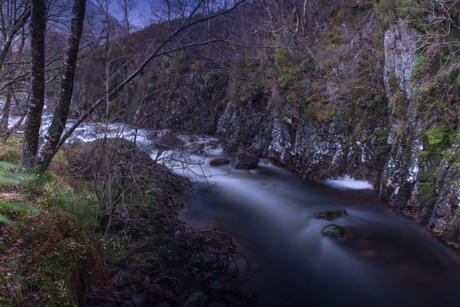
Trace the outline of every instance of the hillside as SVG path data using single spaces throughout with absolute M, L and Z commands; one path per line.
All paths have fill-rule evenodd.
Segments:
M 301 1 L 291 3 L 277 2 L 270 5 L 255 3 L 241 8 L 222 24 L 214 23 L 211 32 L 242 44 L 259 48 L 242 48 L 237 45 L 219 43 L 211 47 L 198 47 L 179 52 L 175 57 L 157 62 L 134 87 L 132 99 L 140 102 L 142 118 L 138 120 L 140 126 L 152 128 L 170 128 L 219 136 L 229 151 L 246 151 L 295 171 L 304 178 L 316 180 L 347 175 L 371 181 L 392 209 L 405 215 L 426 226 L 438 238 L 458 247 L 460 185 L 459 180 L 459 100 L 458 67 L 455 54 L 459 37 L 458 4 L 452 3 L 447 10 L 439 3 L 424 2 L 419 6 L 409 1 L 388 1 L 335 1 L 333 6 L 324 1 L 315 1 L 310 4 L 304 18 L 298 19 L 297 13 L 303 9 Z M 132 41 L 149 44 L 149 33 L 159 32 L 155 26 L 133 36 Z M 154 89 L 153 94 L 146 94 L 144 87 Z M 274 7 L 280 7 L 281 13 L 273 13 Z

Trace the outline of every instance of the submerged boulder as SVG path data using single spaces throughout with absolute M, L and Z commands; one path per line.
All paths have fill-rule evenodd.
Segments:
M 237 156 L 235 161 L 234 161 L 233 165 L 235 169 L 253 169 L 258 167 L 258 158 L 244 153 L 242 153 Z
M 351 230 L 335 224 L 329 224 L 322 228 L 322 231 L 321 231 L 323 235 L 340 241 L 349 241 L 352 239 L 352 235 Z
M 215 167 L 226 165 L 228 165 L 230 163 L 229 159 L 225 158 L 214 158 L 216 159 L 212 159 L 209 163 L 210 166 Z
M 188 297 L 184 303 L 182 303 L 181 307 L 194 307 L 207 306 L 208 304 L 208 298 L 202 293 L 204 292 L 194 292 Z
M 347 211 L 345 210 L 335 210 L 331 211 L 326 211 L 318 213 L 315 217 L 315 218 L 320 219 L 326 219 L 330 221 L 334 220 L 343 216 L 345 216 L 347 215 Z

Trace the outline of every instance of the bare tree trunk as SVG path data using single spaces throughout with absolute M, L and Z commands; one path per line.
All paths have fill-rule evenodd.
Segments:
M 28 7 L 22 14 L 19 19 L 15 20 L 14 24 L 10 31 L 8 35 L 4 35 L 4 42 L 3 47 L 0 51 L 0 69 L 1 69 L 3 65 L 10 50 L 13 41 L 16 35 L 22 27 L 24 27 L 28 20 L 31 14 L 31 11 Z M 36 3 L 37 1 L 31 1 L 33 2 L 31 3 Z M 46 14 L 43 14 L 44 19 Z M 4 21 L 4 19 L 2 16 L 2 20 Z M 37 2 L 42 2 L 44 1 L 39 1 Z M 1 26 L 4 27 L 4 25 Z
M 39 134 L 42 112 L 44 107 L 45 91 L 45 42 L 46 20 L 46 9 L 45 0 L 31 0 L 32 8 L 30 28 L 31 38 L 31 59 L 32 63 L 31 68 L 31 100 L 27 114 L 24 131 L 24 140 L 21 161 L 21 166 L 29 168 L 34 166 L 36 154 L 38 149 L 39 141 Z
M 24 112 L 16 123 L 10 128 L 5 131 L 2 132 L 1 137 L 1 141 L 4 143 L 6 143 L 9 137 L 13 132 L 17 130 L 22 123 L 25 117 L 27 112 Z M 29 94 L 27 93 L 28 94 L 24 97 L 23 98 L 21 104 L 25 104 L 28 105 L 29 98 Z M 15 100 L 17 99 L 14 96 Z
M 73 92 L 75 73 L 81 36 L 82 35 L 86 4 L 86 0 L 75 0 L 74 2 L 70 33 L 67 50 L 63 67 L 63 74 L 61 84 L 61 91 L 59 101 L 56 107 L 51 125 L 48 131 L 43 144 L 40 149 L 38 155 L 38 162 L 40 170 L 45 170 L 49 164 L 56 151 L 56 148 L 66 124 L 69 112 Z
M 12 99 L 12 92 L 13 90 L 12 85 L 8 85 L 5 103 L 3 110 L 2 119 L 0 125 L 0 134 L 2 134 L 8 130 L 8 124 L 10 112 L 11 105 Z

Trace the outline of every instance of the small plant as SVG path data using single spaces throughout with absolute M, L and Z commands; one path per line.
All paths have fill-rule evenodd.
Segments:
M 103 236 L 99 234 L 96 234 L 93 239 L 95 243 L 94 243 L 98 251 L 98 253 L 105 263 L 105 265 L 110 266 L 119 263 L 129 257 L 130 251 L 129 244 L 131 240 L 131 237 L 124 229 L 115 236 L 107 235 L 109 236 Z
M 40 202 L 49 206 L 54 206 L 62 208 L 68 211 L 73 215 L 77 217 L 88 225 L 93 225 L 94 221 L 97 203 L 97 198 L 93 192 L 85 195 L 75 192 L 70 186 L 57 186 L 52 182 L 47 182 L 43 187 L 43 191 Z
M 412 75 L 416 78 L 420 78 L 421 77 L 427 72 L 428 68 L 428 64 L 424 55 L 422 54 L 420 54 L 416 59 L 413 65 L 412 66 L 411 71 Z

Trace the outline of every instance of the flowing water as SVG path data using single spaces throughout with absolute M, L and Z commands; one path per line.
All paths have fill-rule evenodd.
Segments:
M 186 206 L 180 216 L 183 220 L 193 225 L 219 228 L 231 234 L 239 246 L 239 251 L 248 258 L 252 266 L 244 278 L 245 288 L 256 293 L 259 298 L 258 305 L 263 306 L 460 306 L 460 260 L 446 247 L 437 241 L 421 227 L 402 217 L 391 214 L 368 183 L 345 178 L 318 183 L 306 182 L 289 172 L 269 164 L 261 164 L 257 170 L 237 170 L 228 165 L 214 168 L 209 166 L 209 159 L 226 156 L 222 151 L 213 150 L 200 167 L 208 176 L 206 182 L 197 183 L 193 192 L 185 197 Z M 336 224 L 349 229 L 352 237 L 347 241 L 340 241 L 321 235 L 321 229 L 328 224 Z M 329 210 L 346 210 L 348 214 L 333 221 L 316 218 L 317 214 Z
M 186 145 L 186 155 L 177 155 L 172 151 L 160 152 L 154 148 L 155 138 L 163 137 L 167 131 L 147 131 L 116 124 L 108 125 L 84 124 L 76 131 L 71 141 L 90 141 L 100 137 L 101 128 L 109 131 L 109 137 L 121 137 L 136 141 L 138 145 L 156 159 L 195 182 L 194 189 L 183 198 L 186 204 L 179 217 L 194 226 L 221 229 L 232 235 L 240 253 L 246 257 L 250 265 L 242 277 L 245 289 L 256 294 L 259 306 L 460 306 L 460 259 L 448 248 L 434 239 L 431 234 L 415 223 L 397 215 L 391 214 L 368 183 L 344 178 L 318 183 L 306 182 L 292 173 L 266 163 L 261 163 L 257 170 L 237 170 L 229 165 L 214 167 L 209 166 L 210 159 L 218 157 L 233 159 L 217 147 L 215 139 L 181 136 Z M 321 229 L 328 224 L 336 224 L 350 230 L 349 240 L 339 241 L 322 235 Z M 316 218 L 317 214 L 329 210 L 346 210 L 348 214 L 332 221 Z M 43 126 L 45 130 L 49 120 L 45 120 Z

